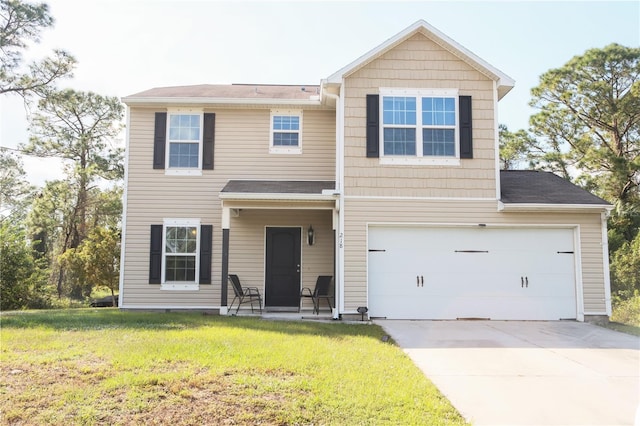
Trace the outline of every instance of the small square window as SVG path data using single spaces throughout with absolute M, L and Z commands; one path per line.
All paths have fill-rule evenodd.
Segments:
M 271 117 L 270 142 L 270 153 L 285 154 L 299 154 L 303 151 L 301 149 L 302 137 L 301 132 L 302 124 L 302 111 L 280 110 L 271 110 Z

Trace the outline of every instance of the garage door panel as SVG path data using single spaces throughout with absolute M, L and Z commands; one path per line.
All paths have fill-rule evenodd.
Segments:
M 572 229 L 456 228 L 388 227 L 369 227 L 369 249 L 376 249 L 369 253 L 369 303 L 371 316 L 404 319 L 445 319 L 468 318 L 513 319 L 555 319 L 576 317 L 575 273 Z

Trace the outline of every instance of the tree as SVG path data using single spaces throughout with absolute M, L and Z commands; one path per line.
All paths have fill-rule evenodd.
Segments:
M 500 168 L 503 170 L 509 170 L 518 169 L 524 163 L 529 163 L 535 154 L 536 142 L 526 131 L 521 129 L 516 132 L 509 131 L 507 125 L 499 124 L 499 138 Z
M 26 3 L 19 0 L 0 0 L 0 94 L 9 93 L 17 94 L 26 99 L 32 94 L 43 96 L 52 85 L 60 78 L 72 76 L 72 72 L 76 62 L 72 56 L 63 50 L 54 50 L 53 56 L 45 58 L 38 62 L 24 63 L 23 52 L 31 42 L 39 42 L 41 31 L 52 26 L 54 22 L 45 3 L 35 4 Z
M 631 241 L 624 242 L 620 248 L 613 253 L 611 260 L 612 294 L 617 301 L 630 298 L 640 289 L 640 233 Z
M 90 283 L 90 287 L 101 287 L 110 290 L 113 297 L 118 288 L 119 282 L 120 252 L 120 231 L 116 228 L 95 227 L 78 248 L 68 250 L 61 258 L 64 263 L 68 266 L 68 270 L 72 272 L 83 279 L 85 283 Z M 115 305 L 115 298 L 112 303 Z
M 24 232 L 19 225 L 11 221 L 2 221 L 0 225 L 0 310 L 20 309 L 30 307 L 42 307 L 47 304 L 42 302 L 44 294 L 40 290 L 42 282 L 39 278 L 35 260 Z
M 27 181 L 20 157 L 9 150 L 5 148 L 0 148 L 0 222 L 9 217 L 11 221 L 19 218 L 23 218 L 25 214 L 28 201 L 34 189 Z
M 560 68 L 548 71 L 540 77 L 540 84 L 532 90 L 531 105 L 541 110 L 530 118 L 531 129 L 544 153 L 537 159 L 537 166 L 560 173 L 615 205 L 608 222 L 612 292 L 616 300 L 633 296 L 636 290 L 640 290 L 638 241 L 640 224 L 640 48 L 629 48 L 614 43 L 601 49 L 591 49 L 573 58 Z
M 38 257 L 44 260 L 45 269 L 51 283 L 54 284 L 59 298 L 63 296 L 64 272 L 58 264 L 57 256 L 65 251 L 70 246 L 75 234 L 74 228 L 75 197 L 76 189 L 67 182 L 62 180 L 46 182 L 44 187 L 34 199 L 27 219 L 27 223 L 30 233 L 37 242 L 36 250 Z
M 70 161 L 68 173 L 77 189 L 74 217 L 73 239 L 67 248 L 75 248 L 87 234 L 87 212 L 89 191 L 99 178 L 110 180 L 122 179 L 123 174 L 122 149 L 115 147 L 113 143 L 122 128 L 123 106 L 116 97 L 106 97 L 90 92 L 79 92 L 68 89 L 62 91 L 52 92 L 38 103 L 39 110 L 32 116 L 30 123 L 31 138 L 28 145 L 23 147 L 25 153 L 42 157 L 55 157 Z
M 571 167 L 580 174 L 579 179 L 602 197 L 617 205 L 620 212 L 638 203 L 640 196 L 640 48 L 629 48 L 614 43 L 602 49 L 590 49 L 580 56 L 575 56 L 562 67 L 548 71 L 540 77 L 540 84 L 532 90 L 531 105 L 541 110 L 530 119 L 533 133 L 542 139 L 550 156 L 540 158 L 542 165 L 565 175 Z M 627 240 L 634 236 L 629 234 Z

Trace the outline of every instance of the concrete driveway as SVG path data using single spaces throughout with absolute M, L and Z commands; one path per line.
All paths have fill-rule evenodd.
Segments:
M 467 420 L 476 425 L 633 425 L 636 420 L 636 411 L 640 403 L 640 338 L 585 323 L 570 322 L 476 321 L 424 321 L 376 320 L 403 349 Z

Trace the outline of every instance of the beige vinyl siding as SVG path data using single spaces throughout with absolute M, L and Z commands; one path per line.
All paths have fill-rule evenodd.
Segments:
M 345 194 L 352 195 L 487 198 L 495 199 L 496 192 L 495 173 L 495 141 L 493 81 L 421 34 L 417 34 L 345 78 Z M 473 139 L 473 159 L 462 159 L 460 166 L 421 166 L 379 165 L 379 158 L 366 158 L 366 94 L 379 94 L 379 87 L 392 88 L 414 88 L 459 89 L 459 95 L 472 95 Z
M 241 109 L 204 109 L 216 113 L 215 127 L 214 170 L 202 170 L 202 176 L 166 176 L 164 170 L 152 169 L 154 125 L 154 113 L 163 109 L 131 108 L 130 113 L 128 156 L 128 167 L 125 244 L 123 307 L 131 306 L 216 307 L 220 305 L 221 253 L 221 201 L 217 195 L 229 179 L 318 180 L 335 180 L 335 110 L 304 110 L 303 129 L 303 153 L 299 155 L 278 155 L 269 153 L 270 110 L 266 108 L 257 110 Z M 213 224 L 212 285 L 200 285 L 200 291 L 161 291 L 159 285 L 148 284 L 149 264 L 150 224 L 162 224 L 164 218 L 197 218 L 204 224 Z
M 346 312 L 352 312 L 367 301 L 367 224 L 372 223 L 431 225 L 442 224 L 475 224 L 484 223 L 488 226 L 509 224 L 518 226 L 531 225 L 578 225 L 580 230 L 580 247 L 585 314 L 602 314 L 606 311 L 604 287 L 603 255 L 600 213 L 533 213 L 497 212 L 497 202 L 485 201 L 454 201 L 391 199 L 379 199 L 346 198 L 345 203 L 345 220 L 344 243 L 345 268 L 344 299 Z

